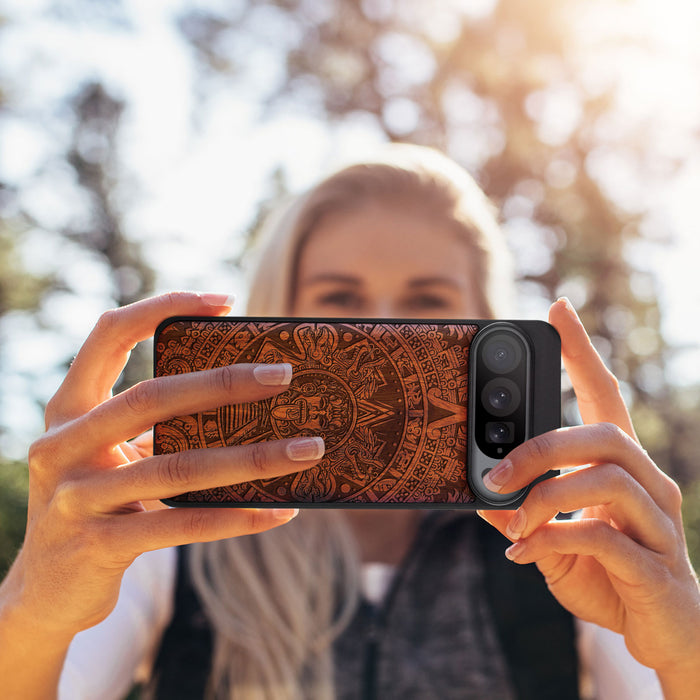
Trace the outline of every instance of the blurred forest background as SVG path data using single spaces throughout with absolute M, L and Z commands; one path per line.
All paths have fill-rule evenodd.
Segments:
M 653 457 L 684 489 L 687 532 L 696 567 L 700 565 L 700 345 L 695 207 L 700 189 L 700 50 L 697 46 L 700 13 L 684 14 L 694 3 L 621 0 L 227 0 L 129 2 L 125 0 L 34 0 L 0 5 L 0 571 L 12 560 L 25 529 L 26 447 L 41 430 L 41 410 L 100 311 L 166 289 L 242 290 L 241 259 L 263 213 L 283 194 L 311 183 L 332 164 L 386 140 L 408 141 L 440 147 L 468 168 L 500 209 L 503 225 L 517 258 L 523 316 L 544 316 L 548 301 L 566 293 L 576 305 L 598 348 L 623 384 L 640 438 Z M 151 376 L 149 347 L 134 352 L 121 386 Z M 564 419 L 576 422 L 576 408 L 568 397 Z

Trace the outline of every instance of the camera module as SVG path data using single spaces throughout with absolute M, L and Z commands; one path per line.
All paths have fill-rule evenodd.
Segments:
M 473 383 L 470 400 L 475 430 L 475 444 L 484 459 L 501 459 L 508 451 L 528 438 L 530 415 L 530 365 L 532 357 L 527 339 L 519 329 L 509 322 L 497 322 L 483 331 L 481 338 L 477 338 L 472 348 L 471 379 Z
M 479 499 L 493 507 L 505 507 L 517 502 L 527 492 L 524 488 L 512 493 L 494 493 L 484 483 L 484 475 L 514 449 L 533 435 L 559 424 L 560 346 L 556 331 L 542 322 L 532 321 L 496 321 L 485 323 L 477 333 L 469 350 L 467 475 L 470 488 Z

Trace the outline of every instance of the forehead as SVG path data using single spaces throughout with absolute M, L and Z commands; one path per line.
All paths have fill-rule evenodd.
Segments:
M 386 274 L 403 275 L 419 273 L 423 276 L 459 273 L 463 275 L 468 273 L 468 261 L 473 255 L 465 236 L 460 234 L 457 224 L 431 215 L 408 203 L 405 207 L 398 204 L 370 204 L 355 210 L 330 213 L 324 216 L 309 235 L 300 253 L 299 262 L 299 281 L 309 274 L 316 275 L 324 271 L 347 271 L 355 274 L 372 275 Z

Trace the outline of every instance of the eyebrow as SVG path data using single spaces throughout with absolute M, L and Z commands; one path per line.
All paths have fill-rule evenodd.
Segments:
M 337 273 L 324 273 L 322 274 L 316 275 L 304 280 L 304 284 L 327 283 L 342 283 L 355 286 L 360 286 L 360 280 L 354 276 Z
M 435 277 L 417 278 L 409 281 L 408 286 L 412 288 L 418 288 L 432 286 L 444 286 L 452 288 L 459 288 L 460 286 L 457 280 L 449 278 L 434 276 Z
M 359 278 L 351 275 L 347 275 L 339 273 L 323 273 L 304 280 L 305 284 L 328 283 L 339 283 L 351 286 L 360 286 L 361 282 Z M 436 276 L 431 277 L 410 279 L 407 286 L 411 288 L 419 288 L 434 286 L 443 286 L 458 289 L 460 286 L 457 280 Z

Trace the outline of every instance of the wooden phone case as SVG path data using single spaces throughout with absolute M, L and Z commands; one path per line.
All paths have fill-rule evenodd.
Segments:
M 260 402 L 229 405 L 194 415 L 182 416 L 157 424 L 154 430 L 154 454 L 163 454 L 188 449 L 218 447 L 315 434 L 324 437 L 327 452 L 317 466 L 281 477 L 186 493 L 165 501 L 172 505 L 254 505 L 297 504 L 301 506 L 371 506 L 480 507 L 480 503 L 470 489 L 467 474 L 467 422 L 469 355 L 471 342 L 487 321 L 395 321 L 246 318 L 179 318 L 167 319 L 157 330 L 155 341 L 155 376 L 209 369 L 234 363 L 291 363 L 294 377 L 287 391 Z

